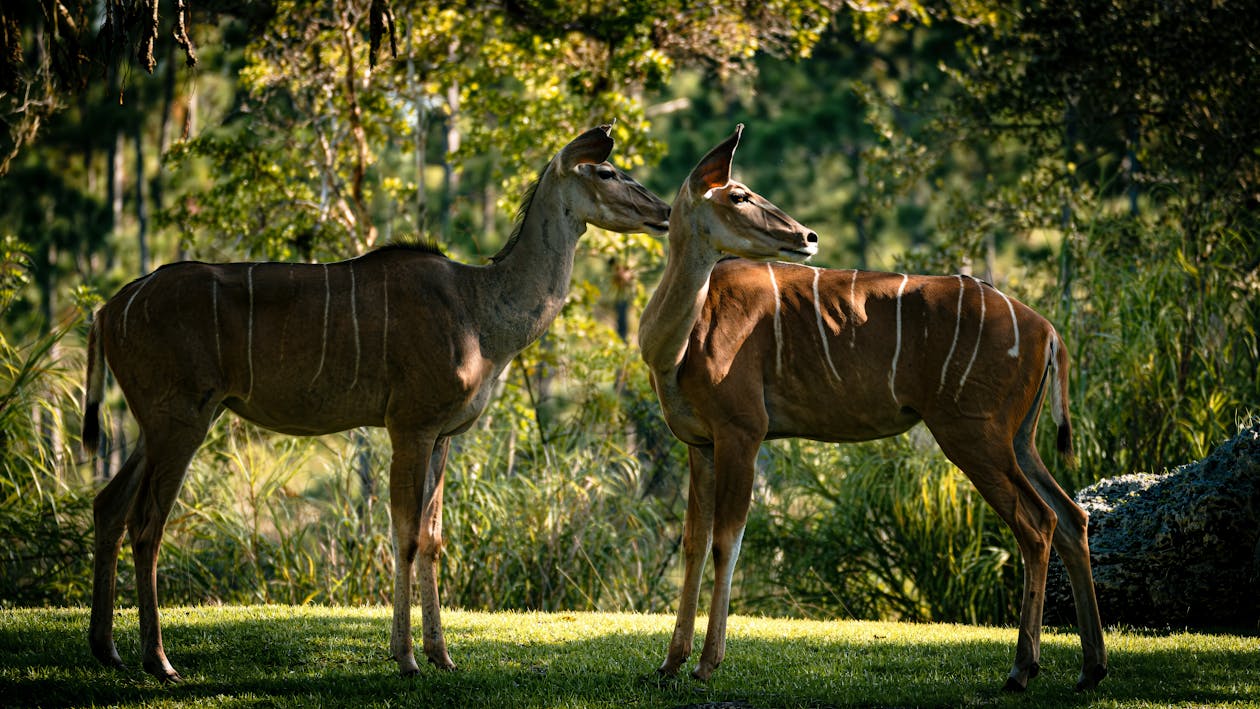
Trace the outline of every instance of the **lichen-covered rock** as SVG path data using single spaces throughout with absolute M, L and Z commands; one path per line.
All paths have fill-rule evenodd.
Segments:
M 1245 429 L 1201 461 L 1182 466 L 1164 474 L 1126 475 L 1101 481 L 1080 491 L 1075 499 L 1090 516 L 1089 533 L 1094 580 L 1104 622 L 1146 626 L 1191 625 L 1256 627 L 1260 622 L 1260 422 Z M 1047 592 L 1047 621 L 1075 623 L 1069 583 L 1057 555 L 1052 561 Z

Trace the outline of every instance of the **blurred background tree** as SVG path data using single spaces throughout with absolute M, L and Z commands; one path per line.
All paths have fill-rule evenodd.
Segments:
M 0 382 L 1 508 L 0 603 L 82 602 L 86 590 L 90 492 L 124 457 L 131 425 L 116 394 L 101 465 L 91 469 L 74 453 L 84 311 L 128 280 L 172 259 L 321 261 L 346 258 L 397 238 L 434 239 L 459 261 L 478 262 L 503 244 L 522 191 L 556 150 L 580 130 L 616 118 L 614 160 L 668 200 L 696 160 L 738 122 L 748 123 L 738 175 L 822 235 L 821 266 L 976 273 L 1051 317 L 1070 345 L 1079 470 L 1047 461 L 1069 491 L 1104 476 L 1175 465 L 1202 456 L 1260 406 L 1260 250 L 1256 220 L 1260 57 L 1251 47 L 1260 19 L 1246 4 L 1074 1 L 1049 8 L 990 2 L 685 2 L 681 0 L 433 2 L 357 0 L 183 3 L 179 0 L 88 0 L 56 4 L 19 2 L 0 7 L 0 234 L 5 238 Z M 457 441 L 449 479 L 445 600 L 475 607 L 672 609 L 685 468 L 680 449 L 664 425 L 632 341 L 637 316 L 664 263 L 660 241 L 591 231 L 583 240 L 570 303 L 545 340 L 523 354 L 479 425 Z M 796 440 L 766 445 L 734 603 L 739 611 L 1010 623 L 1019 591 L 1018 559 L 1009 535 L 921 429 L 896 439 L 840 448 Z M 315 440 L 278 438 L 225 418 L 196 459 L 163 556 L 165 600 L 376 602 L 389 595 L 388 508 L 376 500 L 389 449 L 374 431 Z

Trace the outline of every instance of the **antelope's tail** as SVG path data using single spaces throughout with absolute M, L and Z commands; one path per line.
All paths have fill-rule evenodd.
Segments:
M 99 415 L 99 405 L 103 398 L 105 365 L 101 337 L 101 330 L 104 318 L 104 309 L 97 312 L 90 327 L 88 337 L 84 413 L 82 428 L 82 445 L 87 453 L 94 455 L 98 447 L 100 434 Z
M 1050 365 L 1052 380 L 1050 389 L 1051 413 L 1053 420 L 1057 426 L 1057 449 L 1069 466 L 1073 468 L 1076 464 L 1076 457 L 1073 449 L 1071 420 L 1068 408 L 1069 400 L 1068 378 L 1069 370 L 1069 362 L 1067 350 L 1056 330 L 1053 335 L 1050 345 Z

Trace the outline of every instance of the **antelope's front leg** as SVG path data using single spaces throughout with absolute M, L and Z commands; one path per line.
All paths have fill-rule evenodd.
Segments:
M 751 498 L 756 456 L 761 440 L 739 437 L 717 441 L 714 464 L 715 485 L 712 545 L 714 564 L 714 585 L 708 627 L 702 652 L 693 676 L 706 681 L 724 658 L 726 629 L 733 572 L 740 550 Z
M 713 448 L 692 446 L 689 450 L 690 467 L 688 505 L 684 521 L 683 544 L 685 566 L 684 577 L 675 629 L 669 645 L 667 658 L 657 671 L 661 676 L 674 676 L 691 654 L 702 572 L 711 546 L 713 523 Z
M 423 649 L 430 662 L 440 669 L 451 670 L 456 667 L 449 656 L 441 627 L 438 588 L 439 562 L 443 543 L 442 528 L 442 508 L 444 484 L 444 471 L 449 450 L 449 437 L 438 438 L 431 456 L 425 481 L 420 513 L 419 544 L 419 577 L 422 615 Z
M 413 566 L 420 544 L 420 512 L 424 487 L 426 464 L 433 449 L 433 438 L 417 444 L 410 436 L 397 435 L 391 430 L 393 453 L 390 475 L 390 501 L 395 549 L 395 563 L 393 613 L 390 646 L 391 654 L 398 664 L 401 676 L 411 676 L 420 672 L 414 656 L 411 630 L 411 610 Z

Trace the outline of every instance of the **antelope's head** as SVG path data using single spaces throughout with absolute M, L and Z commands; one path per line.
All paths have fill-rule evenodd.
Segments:
M 734 153 L 742 133 L 743 125 L 739 124 L 732 135 L 709 152 L 694 169 L 675 200 L 674 214 L 678 229 L 691 229 L 691 238 L 702 238 L 716 251 L 756 260 L 772 260 L 805 261 L 817 252 L 817 235 L 745 185 L 731 178 L 731 167 Z
M 603 125 L 587 131 L 565 146 L 557 156 L 555 165 L 558 181 L 564 191 L 566 203 L 574 216 L 590 224 L 619 233 L 638 233 L 663 234 L 668 231 L 670 206 L 608 161 L 614 142 L 610 135 L 612 125 Z

